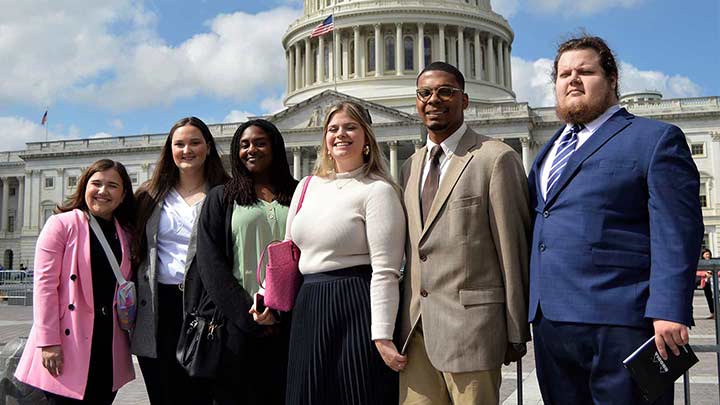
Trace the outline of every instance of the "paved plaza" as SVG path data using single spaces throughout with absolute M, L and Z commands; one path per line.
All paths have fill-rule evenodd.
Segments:
M 690 385 L 692 404 L 697 405 L 717 405 L 720 401 L 718 391 L 718 380 L 717 361 L 714 354 L 698 353 L 700 363 L 691 369 Z M 27 336 L 32 323 L 32 307 L 9 305 L 2 303 L 0 307 L 0 347 L 11 339 L 21 336 Z M 712 321 L 700 319 L 708 315 L 708 309 L 701 290 L 695 292 L 694 309 L 697 319 L 697 324 L 691 331 L 691 344 L 707 345 L 714 344 L 714 325 Z M 523 386 L 524 404 L 529 405 L 542 404 L 535 373 L 532 345 L 529 345 L 529 353 L 523 360 Z M 149 404 L 143 380 L 136 359 L 134 359 L 137 379 L 122 388 L 117 397 L 115 404 L 124 405 L 141 405 Z M 517 394 L 516 365 L 503 367 L 503 380 L 501 390 L 501 404 L 506 405 L 512 405 L 517 404 Z M 682 378 L 675 383 L 675 404 L 684 404 L 683 384 Z

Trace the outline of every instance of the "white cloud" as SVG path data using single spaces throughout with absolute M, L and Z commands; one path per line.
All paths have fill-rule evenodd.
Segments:
M 584 0 L 580 1 L 574 0 L 526 0 L 528 8 L 534 11 L 539 11 L 545 13 L 560 13 L 566 15 L 589 15 L 594 14 L 615 8 L 633 8 L 646 0 Z
M 225 116 L 223 122 L 227 123 L 230 122 L 242 122 L 247 121 L 248 117 L 257 115 L 256 114 L 245 111 L 233 110 Z
M 45 140 L 45 128 L 37 123 L 28 120 L 24 118 L 11 116 L 0 117 L 0 126 L 3 130 L 3 138 L 2 151 L 13 150 L 24 150 L 27 142 L 39 142 Z M 47 139 L 52 140 L 60 138 L 54 132 L 50 131 Z
M 208 31 L 194 36 L 176 46 L 168 46 L 156 33 L 157 15 L 143 8 L 142 2 L 127 0 L 73 0 L 58 2 L 31 0 L 9 4 L 7 0 L 0 0 L 4 12 L 0 17 L 0 78 L 0 103 L 17 103 L 42 106 L 68 100 L 102 107 L 114 111 L 130 110 L 149 106 L 170 105 L 176 100 L 201 95 L 247 102 L 259 92 L 284 84 L 286 64 L 280 39 L 288 26 L 299 15 L 299 10 L 285 6 L 254 14 L 240 12 L 219 15 L 207 22 Z
M 283 110 L 285 107 L 283 103 L 283 96 L 281 95 L 276 97 L 272 96 L 266 98 L 261 101 L 260 105 L 264 113 L 269 114 L 274 114 Z
M 507 19 L 513 16 L 517 13 L 519 5 L 519 0 L 491 0 L 492 11 L 501 15 Z
M 658 90 L 662 93 L 664 98 L 674 98 L 697 97 L 702 94 L 702 88 L 687 77 L 678 75 L 670 76 L 662 72 L 649 70 L 645 71 L 641 70 L 630 64 L 625 62 L 620 62 L 620 89 L 621 93 L 634 91 L 653 90 Z
M 552 67 L 552 60 L 543 58 L 533 61 L 527 61 L 518 57 L 512 57 L 512 80 L 517 102 L 527 102 L 533 107 L 555 106 L 554 86 L 551 81 L 550 74 Z M 649 70 L 641 70 L 630 64 L 620 61 L 620 86 L 621 94 L 632 91 L 655 90 L 662 92 L 664 98 L 674 98 L 697 97 L 702 94 L 702 88 L 687 77 L 678 75 L 670 76 L 662 72 Z
M 105 132 L 98 132 L 88 137 L 93 139 L 98 138 L 104 138 L 113 137 L 113 135 L 109 133 Z

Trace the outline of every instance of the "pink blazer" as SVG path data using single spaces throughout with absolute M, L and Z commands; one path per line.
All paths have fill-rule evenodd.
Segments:
M 32 386 L 69 398 L 82 399 L 85 392 L 89 368 L 94 317 L 89 228 L 87 219 L 82 211 L 77 209 L 70 212 L 54 215 L 48 219 L 39 236 L 36 247 L 34 277 L 34 322 L 22 356 L 16 370 L 15 378 Z M 113 355 L 113 391 L 135 378 L 129 347 L 128 333 L 119 328 L 117 316 L 114 316 Z M 64 364 L 62 374 L 54 378 L 42 365 L 41 347 L 62 345 Z M 131 271 L 128 236 L 116 220 L 116 229 L 121 241 L 122 253 L 121 273 L 129 280 Z

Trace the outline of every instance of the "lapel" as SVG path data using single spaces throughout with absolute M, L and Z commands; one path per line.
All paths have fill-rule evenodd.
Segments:
M 457 146 L 454 156 L 449 160 L 447 169 L 441 180 L 437 193 L 434 199 L 421 233 L 420 238 L 422 240 L 435 219 L 436 219 L 463 171 L 473 156 L 470 152 L 476 145 L 477 138 L 477 134 L 468 127 Z
M 406 185 L 405 193 L 409 196 L 406 203 L 406 207 L 408 211 L 408 223 L 409 231 L 418 236 L 422 231 L 422 223 L 420 201 L 420 183 L 422 180 L 422 174 L 428 146 L 424 146 L 413 155 L 410 173 Z
M 159 230 L 159 226 L 160 216 L 164 200 L 160 200 L 155 206 L 151 215 L 146 224 L 145 232 L 145 236 L 147 244 L 147 250 L 146 254 L 148 255 L 149 265 L 147 269 L 148 274 L 151 284 L 155 284 L 157 265 L 157 254 L 156 250 L 157 246 L 157 237 Z M 151 251 L 155 251 L 155 254 L 149 254 Z
M 85 301 L 88 306 L 93 306 L 92 278 L 91 269 L 90 242 L 90 233 L 89 224 L 85 213 L 80 209 L 75 210 L 78 233 L 77 241 L 78 245 L 78 252 L 77 256 L 78 260 L 77 266 L 78 278 Z
M 187 275 L 190 267 L 194 258 L 196 254 L 197 244 L 197 235 L 198 223 L 200 218 L 200 214 L 204 201 L 198 204 L 194 209 L 196 213 L 191 232 L 186 259 L 185 270 L 185 275 Z
M 550 206 L 557 197 L 558 193 L 563 189 L 579 169 L 582 163 L 593 154 L 608 141 L 630 124 L 629 120 L 634 117 L 623 108 L 612 116 L 582 145 L 571 155 L 556 184 L 548 194 L 546 199 L 545 206 Z

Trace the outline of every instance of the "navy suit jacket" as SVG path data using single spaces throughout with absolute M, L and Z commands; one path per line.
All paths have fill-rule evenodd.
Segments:
M 529 175 L 530 206 L 533 224 L 533 242 L 531 247 L 529 319 L 533 322 L 540 306 L 545 317 L 555 321 L 648 327 L 655 318 L 690 324 L 694 279 L 704 229 L 699 200 L 699 175 L 682 131 L 676 126 L 635 116 L 621 108 L 572 154 L 560 178 L 544 201 L 540 189 L 540 166 L 560 133 L 561 128 L 542 149 L 536 158 Z

